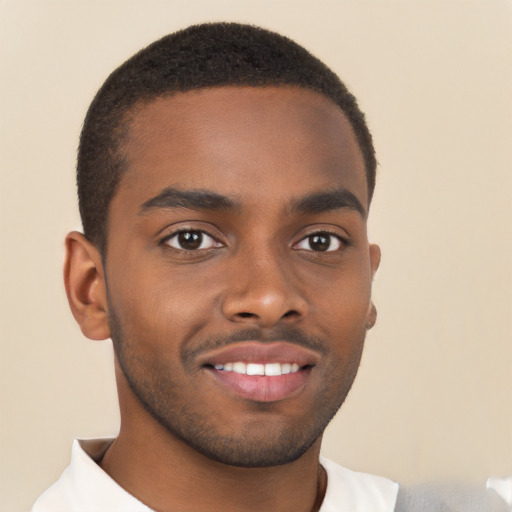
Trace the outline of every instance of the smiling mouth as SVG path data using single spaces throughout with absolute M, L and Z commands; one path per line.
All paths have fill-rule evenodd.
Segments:
M 199 365 L 213 381 L 214 386 L 231 396 L 255 402 L 275 402 L 294 397 L 300 394 L 310 380 L 313 370 L 320 360 L 320 355 L 315 351 L 287 342 L 276 342 L 264 343 L 256 341 L 247 341 L 229 345 L 224 347 L 206 352 L 198 358 Z
M 308 365 L 302 367 L 296 363 L 281 363 L 277 362 L 263 363 L 247 363 L 239 361 L 237 362 L 229 362 L 222 364 L 215 364 L 213 367 L 217 370 L 225 372 L 232 372 L 237 374 L 253 376 L 280 376 L 298 372 L 300 370 L 307 367 Z

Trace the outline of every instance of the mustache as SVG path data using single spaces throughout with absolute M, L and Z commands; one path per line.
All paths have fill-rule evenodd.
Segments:
M 278 341 L 291 343 L 317 352 L 323 355 L 327 353 L 327 344 L 323 339 L 306 334 L 300 329 L 293 327 L 280 326 L 270 330 L 266 330 L 258 328 L 248 328 L 224 335 L 220 334 L 202 341 L 192 347 L 184 346 L 181 352 L 181 357 L 185 364 L 189 364 L 204 352 L 224 347 L 241 342 L 251 341 L 255 341 L 263 343 L 269 343 Z

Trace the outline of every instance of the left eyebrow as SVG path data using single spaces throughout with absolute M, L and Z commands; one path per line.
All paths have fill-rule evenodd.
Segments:
M 195 210 L 227 210 L 236 208 L 237 205 L 229 198 L 225 196 L 211 191 L 198 189 L 199 190 L 180 190 L 175 188 L 169 187 L 160 192 L 159 194 L 143 203 L 140 208 L 139 215 L 144 214 L 151 210 L 159 208 L 183 208 Z
M 321 191 L 293 200 L 290 209 L 290 213 L 311 214 L 322 213 L 342 209 L 347 209 L 357 211 L 364 219 L 368 214 L 361 203 L 353 193 L 343 188 L 339 188 L 333 190 Z

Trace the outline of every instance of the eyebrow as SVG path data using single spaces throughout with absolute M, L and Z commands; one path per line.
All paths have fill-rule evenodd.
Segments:
M 228 210 L 238 208 L 239 204 L 226 196 L 207 190 L 180 190 L 172 187 L 168 187 L 152 198 L 143 203 L 139 211 L 139 216 L 153 209 L 162 208 L 185 208 L 195 210 Z M 288 210 L 290 213 L 309 214 L 314 214 L 343 209 L 356 210 L 364 219 L 368 213 L 354 194 L 343 188 L 332 190 L 316 192 L 293 200 Z
M 143 203 L 138 214 L 143 214 L 153 209 L 160 208 L 184 208 L 196 210 L 227 210 L 236 208 L 237 204 L 227 197 L 217 193 L 205 190 L 181 190 L 170 187 L 165 189 L 157 195 Z
M 322 213 L 342 209 L 353 210 L 357 212 L 365 219 L 368 213 L 355 195 L 346 189 L 342 188 L 332 190 L 321 191 L 296 199 L 292 202 L 290 211 L 293 213 L 310 214 Z

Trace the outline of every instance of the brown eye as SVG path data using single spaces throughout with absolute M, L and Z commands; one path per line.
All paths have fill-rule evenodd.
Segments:
M 198 230 L 185 230 L 177 233 L 168 238 L 165 242 L 168 245 L 176 249 L 189 251 L 209 249 L 214 247 L 218 247 L 222 245 L 212 237 L 206 233 Z
M 180 247 L 187 250 L 193 250 L 198 249 L 201 245 L 203 236 L 201 232 L 182 232 L 177 235 L 177 240 Z
M 313 251 L 327 251 L 330 246 L 330 237 L 322 234 L 323 235 L 315 235 L 308 237 L 309 245 Z
M 318 252 L 329 252 L 338 250 L 342 247 L 342 243 L 341 239 L 334 235 L 329 233 L 322 232 L 310 235 L 300 241 L 296 246 L 297 249 Z

